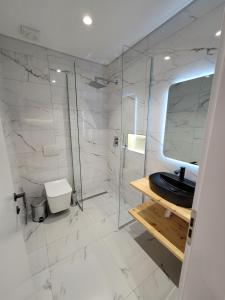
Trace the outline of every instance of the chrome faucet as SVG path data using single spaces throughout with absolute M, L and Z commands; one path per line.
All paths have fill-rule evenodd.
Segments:
M 180 169 L 179 170 L 175 170 L 174 172 L 176 175 L 180 175 L 179 176 L 180 181 L 183 181 L 184 180 L 185 172 L 186 168 L 184 167 L 180 167 Z

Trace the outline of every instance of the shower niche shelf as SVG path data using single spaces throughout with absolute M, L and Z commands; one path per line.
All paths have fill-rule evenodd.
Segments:
M 163 245 L 181 261 L 183 261 L 184 257 L 184 253 L 185 247 L 189 224 L 191 216 L 191 209 L 183 208 L 169 202 L 158 195 L 151 190 L 149 186 L 148 178 L 146 177 L 141 179 L 130 182 L 131 186 L 135 188 L 150 198 L 151 199 L 141 204 L 136 207 L 129 210 L 129 214 L 146 228 L 146 230 L 150 233 Z M 168 208 L 172 213 L 170 217 L 168 218 L 165 217 L 165 213 Z

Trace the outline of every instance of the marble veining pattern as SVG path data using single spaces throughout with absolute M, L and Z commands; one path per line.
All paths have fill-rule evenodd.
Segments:
M 180 162 L 167 160 L 162 155 L 164 127 L 163 118 L 165 114 L 166 102 L 165 94 L 171 84 L 181 78 L 198 73 L 199 71 L 214 70 L 218 45 L 219 41 L 215 39 L 214 34 L 219 28 L 224 4 L 215 8 L 215 4 L 205 5 L 203 0 L 198 0 L 185 9 L 172 20 L 151 34 L 126 53 L 124 63 L 127 70 L 122 92 L 121 56 L 108 66 L 103 66 L 20 41 L 0 36 L 0 60 L 1 80 L 0 103 L 4 129 L 16 191 L 25 190 L 29 199 L 42 196 L 43 190 L 43 182 L 63 177 L 72 182 L 72 158 L 70 153 L 69 122 L 65 75 L 69 75 L 69 92 L 70 98 L 73 142 L 77 136 L 76 120 L 74 63 L 76 61 L 78 118 L 80 130 L 81 163 L 84 192 L 85 196 L 107 190 L 117 196 L 103 197 L 85 201 L 85 212 L 81 213 L 75 208 L 71 208 L 70 213 L 47 219 L 44 224 L 29 223 L 23 230 L 31 267 L 33 281 L 37 292 L 28 299 L 56 300 L 72 299 L 76 294 L 78 299 L 90 299 L 94 296 L 101 299 L 98 293 L 102 291 L 102 299 L 121 300 L 125 299 L 136 300 L 162 299 L 173 300 L 177 298 L 177 289 L 168 278 L 135 242 L 129 226 L 119 232 L 117 226 L 118 192 L 121 151 L 120 153 L 121 139 L 117 148 L 113 147 L 112 142 L 115 135 L 121 138 L 121 96 L 131 96 L 136 93 L 140 98 L 140 130 L 142 134 L 146 123 L 146 96 L 148 92 L 149 79 L 146 75 L 148 65 L 142 61 L 141 57 L 153 57 L 154 65 L 150 89 L 151 94 L 150 101 L 148 142 L 147 149 L 147 174 L 161 170 L 172 172 L 180 166 Z M 122 191 L 124 196 L 121 205 L 120 223 L 128 221 L 127 209 L 141 201 L 141 196 L 127 185 L 133 176 L 142 177 L 143 157 L 129 153 L 125 172 L 126 180 Z M 101 90 L 92 89 L 88 84 L 96 75 L 119 81 L 118 85 L 111 85 Z M 58 145 L 59 156 L 43 157 L 42 145 Z M 197 175 L 197 169 L 188 169 L 185 176 L 195 180 Z M 172 59 L 165 63 L 164 55 L 170 55 Z M 201 94 L 202 104 L 204 108 L 205 95 Z M 197 2 L 203 9 L 195 11 Z M 82 289 L 88 284 L 92 293 L 88 295 L 89 289 Z M 78 149 L 76 143 L 73 150 L 77 155 Z M 132 166 L 135 160 L 137 169 L 133 171 Z M 54 72 L 58 68 L 64 71 L 60 73 Z M 161 267 L 167 272 L 165 263 Z M 208 32 L 213 32 L 211 37 Z
M 97 76 L 104 77 L 105 67 L 100 65 L 82 60 L 50 50 L 35 46 L 31 46 L 27 43 L 0 36 L 0 60 L 2 68 L 2 82 L 3 90 L 1 101 L 4 113 L 3 124 L 7 144 L 10 154 L 10 159 L 15 189 L 16 193 L 25 190 L 29 203 L 34 198 L 43 196 L 43 183 L 55 179 L 65 177 L 73 186 L 72 173 L 72 159 L 70 150 L 71 144 L 69 130 L 71 121 L 74 157 L 76 189 L 79 195 L 81 189 L 80 184 L 77 135 L 75 80 L 74 71 L 75 69 L 77 81 L 76 85 L 77 89 L 78 119 L 80 131 L 80 144 L 83 192 L 83 198 L 107 190 L 108 180 L 108 172 L 106 158 L 106 151 L 108 123 L 108 112 L 105 104 L 107 95 L 104 91 L 92 88 L 87 84 Z M 59 151 L 58 155 L 50 157 L 43 156 L 43 148 L 47 145 L 55 145 Z M 66 81 L 66 73 L 68 77 L 69 83 L 70 120 L 69 120 Z M 61 74 L 55 71 L 61 69 Z
M 39 224 L 30 222 L 25 231 L 24 236 L 29 257 L 34 287 L 36 292 L 32 299 L 53 300 L 72 299 L 87 300 L 102 299 L 107 300 L 144 299 L 164 300 L 168 299 L 175 300 L 176 298 L 168 298 L 170 294 L 175 293 L 177 289 L 173 283 L 137 243 L 133 238 L 144 232 L 133 226 L 121 230 L 117 230 L 116 219 L 115 200 L 113 194 L 106 194 L 84 202 L 85 209 L 83 213 L 77 208 L 70 208 L 70 211 L 47 218 L 44 223 Z
M 125 93 L 133 93 L 139 95 L 146 92 L 144 85 L 137 86 L 144 77 L 141 69 L 142 63 L 141 58 L 144 55 L 151 56 L 153 60 L 150 91 L 149 126 L 149 130 L 147 136 L 146 174 L 162 171 L 173 172 L 180 167 L 183 162 L 178 160 L 172 160 L 165 157 L 163 153 L 163 141 L 165 125 L 164 121 L 166 113 L 168 88 L 174 83 L 196 77 L 200 77 L 214 72 L 215 65 L 219 43 L 219 39 L 215 38 L 214 33 L 220 28 L 224 9 L 224 1 L 218 1 L 218 4 L 214 6 L 208 5 L 201 0 L 190 5 L 165 25 L 153 32 L 139 43 L 125 53 L 122 65 L 122 57 L 118 58 L 108 66 L 109 77 L 119 79 L 121 84 L 122 71 L 123 66 L 124 83 L 123 90 L 121 85 L 114 87 L 111 91 L 109 104 L 111 108 L 110 116 L 111 130 L 109 128 L 110 140 L 116 129 L 119 136 L 123 133 L 118 121 L 121 119 L 121 95 Z M 202 129 L 201 122 L 206 113 L 205 109 L 208 102 L 209 94 L 203 92 L 199 98 L 200 99 L 198 110 L 202 110 L 201 117 L 195 120 L 194 141 L 193 152 L 201 156 L 199 151 L 202 137 Z M 118 176 L 120 164 L 116 163 L 120 160 L 120 152 L 113 148 L 109 144 L 108 159 L 108 164 L 110 168 L 110 183 L 114 190 L 119 190 L 119 180 Z M 138 197 L 133 194 L 131 198 L 131 187 L 127 184 L 122 189 L 125 200 L 120 202 L 120 212 L 125 212 L 120 214 L 121 225 L 129 221 L 126 212 L 135 203 L 130 200 Z M 186 165 L 186 177 L 192 180 L 196 181 L 198 171 L 197 167 Z M 187 114 L 181 112 L 179 120 L 174 124 L 178 129 L 187 125 Z M 131 179 L 133 169 L 131 164 L 124 174 L 125 181 Z M 179 153 L 180 149 L 172 142 L 172 133 L 171 136 L 171 151 L 175 151 Z M 146 106 L 139 114 L 140 118 L 144 118 Z M 188 131 L 182 137 L 186 142 L 190 132 Z M 172 58 L 166 62 L 163 58 L 168 55 Z M 137 165 L 141 166 L 141 160 L 136 159 Z M 128 70 L 135 67 L 135 73 Z M 201 8 L 201 14 L 196 5 Z M 137 178 L 143 175 L 137 173 Z M 184 151 L 189 148 L 185 147 Z M 171 121 L 175 121 L 173 117 Z

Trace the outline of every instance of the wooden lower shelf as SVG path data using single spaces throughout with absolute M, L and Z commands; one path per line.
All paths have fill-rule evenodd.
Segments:
M 130 215 L 143 225 L 153 236 L 171 252 L 182 262 L 184 258 L 184 253 L 188 228 L 188 223 L 173 213 L 170 218 L 165 218 L 164 214 L 166 210 L 164 207 L 150 200 L 136 207 L 129 210 Z

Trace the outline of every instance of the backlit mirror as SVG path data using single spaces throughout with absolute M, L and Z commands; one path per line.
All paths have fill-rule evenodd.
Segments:
M 213 75 L 210 75 L 178 83 L 171 85 L 168 95 L 167 113 L 166 120 L 165 132 L 163 150 L 164 155 L 170 158 L 191 163 L 198 164 L 200 159 L 201 149 L 204 136 L 204 132 L 208 110 Z

